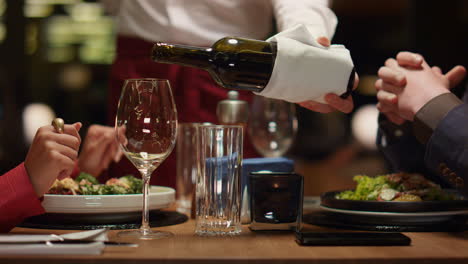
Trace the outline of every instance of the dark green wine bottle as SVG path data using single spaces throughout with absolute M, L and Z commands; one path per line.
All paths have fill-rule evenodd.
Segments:
M 235 37 L 225 37 L 215 42 L 210 48 L 181 45 L 158 42 L 154 44 L 151 55 L 154 62 L 175 64 L 203 69 L 208 71 L 217 84 L 227 89 L 242 90 L 247 90 L 255 92 L 261 92 L 267 84 L 271 76 L 276 56 L 276 43 Z M 351 92 L 354 81 L 354 71 L 353 69 L 348 86 L 348 90 L 341 96 L 346 96 Z

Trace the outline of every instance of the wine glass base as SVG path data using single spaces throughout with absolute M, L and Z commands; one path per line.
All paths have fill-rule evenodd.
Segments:
M 131 231 L 122 231 L 117 234 L 118 237 L 127 238 L 131 238 L 143 240 L 152 240 L 157 239 L 168 238 L 174 236 L 174 234 L 170 232 L 162 231 L 144 230 L 146 231 L 140 230 L 133 230 Z

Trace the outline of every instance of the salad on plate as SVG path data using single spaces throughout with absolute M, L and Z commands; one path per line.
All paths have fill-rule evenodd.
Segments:
M 371 177 L 364 175 L 357 175 L 352 179 L 358 183 L 354 190 L 348 190 L 340 192 L 334 197 L 337 199 L 367 201 L 394 201 L 399 202 L 435 201 L 454 200 L 459 200 L 460 198 L 455 194 L 447 192 L 437 184 L 427 179 L 422 174 L 400 172 L 402 173 L 397 173 L 375 176 L 377 177 Z
M 132 175 L 128 175 L 118 178 L 112 178 L 107 180 L 105 184 L 101 184 L 95 177 L 89 174 L 82 172 L 75 179 L 68 177 L 60 180 L 56 179 L 54 183 L 46 194 L 76 195 L 99 195 L 122 194 L 142 194 L 142 180 L 137 178 Z

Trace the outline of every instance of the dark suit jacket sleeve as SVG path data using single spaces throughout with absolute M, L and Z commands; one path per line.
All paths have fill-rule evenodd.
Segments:
M 0 192 L 1 196 L 0 201 L 0 233 L 9 231 L 18 224 L 22 222 L 25 218 L 36 215 L 42 214 L 45 212 L 41 204 L 40 200 L 37 196 L 30 182 L 29 177 L 23 163 L 5 174 L 0 176 Z
M 393 170 L 398 171 L 418 172 L 422 173 L 427 177 L 445 187 L 456 187 L 468 195 L 468 188 L 464 181 L 468 182 L 468 103 L 462 101 L 452 94 L 448 93 L 435 98 L 429 102 L 416 114 L 414 124 L 408 122 L 402 126 L 397 126 L 391 123 L 382 116 L 379 120 L 379 130 L 377 143 L 380 149 L 390 164 Z M 401 137 L 393 137 L 392 140 L 387 140 L 399 129 L 405 133 L 395 133 Z
M 424 175 L 428 178 L 440 184 L 445 186 L 445 182 L 440 182 L 437 178 L 433 177 L 432 173 L 425 167 L 424 160 L 425 147 L 414 136 L 411 122 L 407 122 L 402 125 L 396 125 L 387 120 L 384 115 L 380 115 L 378 120 L 379 124 L 377 136 L 377 147 L 383 155 L 389 167 L 389 172 L 401 172 L 420 173 Z
M 468 194 L 468 103 L 463 103 L 450 110 L 447 114 L 438 124 L 428 141 L 424 158 L 426 166 L 433 172 L 437 174 L 440 178 L 457 188 Z

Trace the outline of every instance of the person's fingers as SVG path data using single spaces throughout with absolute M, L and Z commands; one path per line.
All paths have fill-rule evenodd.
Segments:
M 384 113 L 384 114 L 391 122 L 396 124 L 399 125 L 403 124 L 406 120 L 396 114 L 392 112 L 386 112 L 388 113 Z
M 80 144 L 81 144 L 80 139 L 75 137 L 76 136 L 71 136 L 67 134 L 56 134 L 54 135 L 50 135 L 49 139 L 54 142 L 58 144 L 62 145 L 74 150 L 79 150 Z
M 114 162 L 118 163 L 121 159 L 123 156 L 123 152 L 119 146 L 117 146 L 117 151 L 114 157 Z
M 75 136 L 66 133 L 60 134 L 56 132 L 55 128 L 51 125 L 50 126 L 46 126 L 39 128 L 35 136 L 34 141 L 39 142 L 43 142 L 48 144 L 48 142 L 62 145 L 70 148 L 76 150 L 78 150 L 80 145 L 80 139 Z M 67 131 L 68 127 L 65 127 L 64 131 Z M 73 128 L 72 129 L 73 131 L 77 131 Z
M 81 122 L 77 122 L 71 125 L 74 126 L 77 131 L 79 132 L 82 127 L 82 123 Z
M 112 130 L 106 132 L 102 141 L 102 148 L 105 148 L 106 151 L 104 153 L 102 157 L 103 157 L 103 168 L 107 168 L 108 166 L 114 158 L 118 150 L 117 146 L 118 147 L 115 143 L 114 131 Z
M 354 106 L 352 97 L 350 96 L 344 99 L 337 95 L 332 93 L 330 93 L 325 95 L 325 101 L 332 107 L 344 113 L 350 113 L 353 109 Z
M 112 129 L 106 136 L 108 147 L 109 145 L 109 151 L 107 154 L 107 155 L 109 159 L 107 162 L 109 164 L 112 160 L 115 162 L 119 162 L 123 154 L 122 150 L 121 150 L 119 145 L 116 139 L 115 135 L 115 131 Z
M 57 172 L 58 171 L 66 170 L 71 172 L 73 169 L 75 165 L 75 160 L 71 159 L 69 156 L 65 155 L 59 150 L 53 150 L 55 151 L 50 151 L 47 156 L 50 163 L 54 168 Z
M 397 70 L 390 68 L 387 66 L 385 67 L 381 67 L 378 71 L 378 76 L 385 82 L 389 83 L 402 87 L 406 84 L 406 79 L 405 75 L 401 72 Z
M 375 87 L 377 91 L 382 90 L 382 86 L 383 82 L 382 79 L 377 79 L 374 85 L 374 87 Z
M 110 154 L 112 156 L 111 159 L 113 161 L 117 163 L 118 162 L 119 162 L 122 157 L 123 153 L 120 147 L 117 143 L 116 141 L 115 141 L 110 144 L 111 148 L 112 146 Z
M 102 167 L 103 169 L 107 169 L 114 158 L 117 151 L 115 144 L 111 144 L 107 145 L 105 154 L 103 157 Z
M 70 160 L 75 161 L 78 157 L 78 151 L 65 145 L 54 142 L 51 142 L 49 146 L 49 147 L 53 149 L 57 152 L 64 156 L 69 158 Z
M 55 128 L 51 124 L 50 126 L 46 126 L 39 128 L 36 134 L 35 140 L 40 141 L 52 141 L 69 147 L 78 150 L 81 143 L 81 138 L 78 132 L 73 125 L 65 125 L 63 133 L 57 133 Z
M 330 106 L 326 104 L 319 103 L 314 101 L 307 101 L 303 102 L 297 103 L 301 106 L 312 111 L 318 112 L 321 113 L 328 113 L 336 111 Z
M 385 66 L 394 70 L 398 70 L 400 67 L 397 61 L 393 58 L 389 58 L 385 61 L 384 66 Z
M 57 178 L 60 180 L 61 180 L 70 176 L 72 172 L 71 170 L 62 170 L 59 174 Z
M 321 45 L 327 47 L 329 47 L 331 44 L 330 40 L 326 37 L 324 36 L 319 37 L 317 38 L 317 42 Z
M 100 161 L 99 160 L 100 164 L 102 162 L 102 158 L 105 154 L 107 147 L 108 144 L 106 143 L 102 143 L 101 141 L 102 139 L 98 140 L 100 141 L 95 141 L 90 143 L 89 148 L 88 150 L 91 152 L 94 157 L 99 157 Z
M 81 136 L 79 134 L 79 130 L 81 127 L 81 123 L 78 122 L 71 125 L 65 125 L 64 128 L 64 134 L 67 134 L 76 137 L 78 140 L 80 144 L 81 142 Z
M 126 137 L 126 125 L 122 125 L 118 127 L 116 127 L 116 139 L 119 145 L 123 146 L 124 147 L 128 144 L 128 140 Z M 308 107 L 303 106 L 306 108 Z
M 70 176 L 70 175 L 73 170 L 74 165 L 75 167 L 75 161 L 71 159 L 70 158 L 59 151 L 53 151 L 49 154 L 50 156 L 50 160 L 52 160 L 57 169 L 60 171 L 59 176 L 58 174 L 59 179 Z
M 449 85 L 450 89 L 457 86 L 458 85 L 462 82 L 466 75 L 466 71 L 465 67 L 458 65 L 453 68 L 448 72 L 445 75 L 449 81 Z
M 420 68 L 424 60 L 422 56 L 416 53 L 409 52 L 405 51 L 401 52 L 399 52 L 396 57 L 398 64 L 401 66 L 416 68 Z
M 355 90 L 358 86 L 359 82 L 360 78 L 359 80 L 359 76 L 355 71 L 355 77 L 353 86 L 353 90 Z
M 396 95 L 400 94 L 404 88 L 405 87 L 396 86 L 389 83 L 385 82 L 381 79 L 378 79 L 375 84 L 375 87 L 377 91 L 384 91 L 395 94 Z
M 436 75 L 441 76 L 443 75 L 442 71 L 438 66 L 435 66 L 431 67 L 432 70 Z
M 383 113 L 394 112 L 397 110 L 396 106 L 395 106 L 391 104 L 387 104 L 383 102 L 378 102 L 376 106 L 379 111 Z
M 376 96 L 379 101 L 388 104 L 397 104 L 398 100 L 397 96 L 395 94 L 387 92 L 388 91 L 383 90 L 379 90 Z

